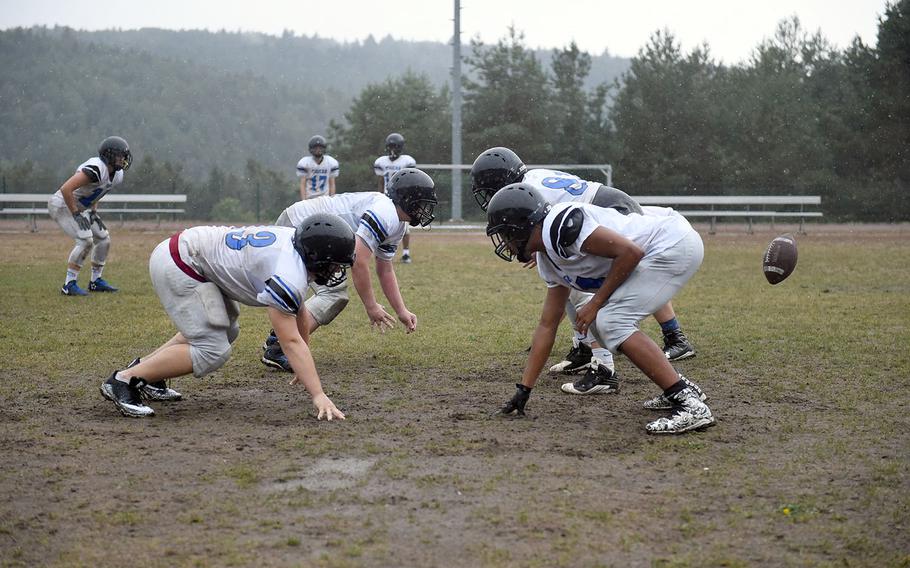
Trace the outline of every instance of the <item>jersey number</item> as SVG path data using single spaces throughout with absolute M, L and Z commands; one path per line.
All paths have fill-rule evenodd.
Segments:
M 570 177 L 558 177 L 553 176 L 542 179 L 541 184 L 546 187 L 552 189 L 561 189 L 574 196 L 578 196 L 583 194 L 587 187 L 587 182 L 584 181 L 578 178 Z
M 328 180 L 328 175 L 322 175 L 316 174 L 311 177 L 312 184 L 311 187 L 311 191 L 316 192 L 324 189 L 327 178 Z
M 228 248 L 239 251 L 247 245 L 258 248 L 266 247 L 276 242 L 276 235 L 268 231 L 261 231 L 245 235 L 244 236 L 243 231 L 231 231 L 225 235 L 225 243 Z

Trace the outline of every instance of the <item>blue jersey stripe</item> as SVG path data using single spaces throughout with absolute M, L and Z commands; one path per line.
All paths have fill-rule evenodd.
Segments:
M 295 305 L 299 308 L 300 303 L 300 298 L 295 292 L 292 287 L 288 286 L 279 276 L 275 275 L 273 277 L 286 291 L 291 297 Z

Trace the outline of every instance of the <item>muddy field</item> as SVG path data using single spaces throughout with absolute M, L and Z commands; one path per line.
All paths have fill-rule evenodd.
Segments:
M 741 225 L 723 226 L 718 235 L 703 234 L 707 252 L 704 267 L 675 303 L 684 326 L 700 355 L 677 366 L 705 388 L 719 424 L 706 432 L 667 439 L 646 436 L 643 424 L 659 415 L 640 406 L 658 390 L 623 358 L 616 359 L 622 387 L 618 395 L 576 397 L 559 392 L 560 380 L 543 377 L 532 395 L 526 419 L 497 419 L 492 413 L 514 390 L 543 296 L 540 280 L 493 257 L 489 241 L 480 235 L 438 231 L 414 235 L 414 265 L 396 267 L 406 301 L 421 320 L 416 335 L 371 333 L 356 294 L 342 317 L 312 338 L 316 362 L 328 393 L 349 417 L 345 422 L 317 422 L 305 392 L 257 362 L 267 324 L 264 312 L 245 308 L 233 360 L 211 377 L 173 381 L 186 400 L 158 405 L 153 419 L 124 419 L 97 393 L 100 382 L 115 368 L 162 343 L 173 332 L 147 281 L 147 255 L 173 226 L 111 226 L 115 244 L 106 277 L 125 289 L 113 297 L 63 298 L 57 292 L 70 244 L 50 225 L 24 233 L 24 223 L 4 222 L 0 309 L 0 557 L 1 565 L 170 566 L 905 566 L 910 564 L 910 424 L 907 389 L 910 384 L 910 227 L 814 225 L 800 241 L 800 264 L 791 279 L 773 288 L 760 277 L 760 253 L 774 235 L 795 227 L 760 228 L 749 236 Z M 560 334 L 553 360 L 569 348 L 567 331 Z M 656 338 L 654 321 L 642 326 Z

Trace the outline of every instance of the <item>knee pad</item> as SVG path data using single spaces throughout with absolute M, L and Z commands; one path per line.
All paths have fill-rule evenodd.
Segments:
M 227 333 L 229 343 L 233 344 L 239 335 L 240 329 L 238 320 L 240 312 L 240 306 L 238 302 L 234 300 L 230 300 L 226 299 L 225 304 L 229 322 Z
M 94 240 L 94 250 L 92 258 L 93 263 L 102 267 L 105 264 L 108 254 L 111 242 L 109 236 L 105 236 L 101 238 Z
M 191 344 L 190 350 L 193 367 L 193 375 L 198 378 L 215 371 L 224 365 L 230 357 L 232 351 L 232 347 L 230 343 L 226 342 L 217 346 L 213 346 L 199 347 Z
M 229 327 L 227 331 L 227 337 L 230 344 L 234 343 L 239 335 L 240 329 L 238 322 L 234 320 Z
M 69 262 L 79 267 L 83 266 L 85 260 L 94 247 L 91 237 L 90 236 L 86 238 L 75 238 L 75 245 L 70 254 L 69 258 Z

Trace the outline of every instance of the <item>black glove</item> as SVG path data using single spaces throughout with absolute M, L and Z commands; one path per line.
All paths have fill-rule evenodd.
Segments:
M 504 405 L 500 411 L 500 414 L 504 415 L 508 415 L 515 412 L 516 416 L 525 416 L 524 408 L 530 396 L 530 394 L 532 389 L 520 383 L 516 385 L 517 390 L 511 399 Z
M 100 217 L 94 209 L 90 213 L 90 221 L 98 225 L 99 229 L 103 230 L 107 230 L 106 225 L 102 221 Z
M 85 216 L 80 213 L 74 213 L 73 217 L 77 224 L 80 230 L 86 231 L 87 230 L 91 230 L 91 222 Z

